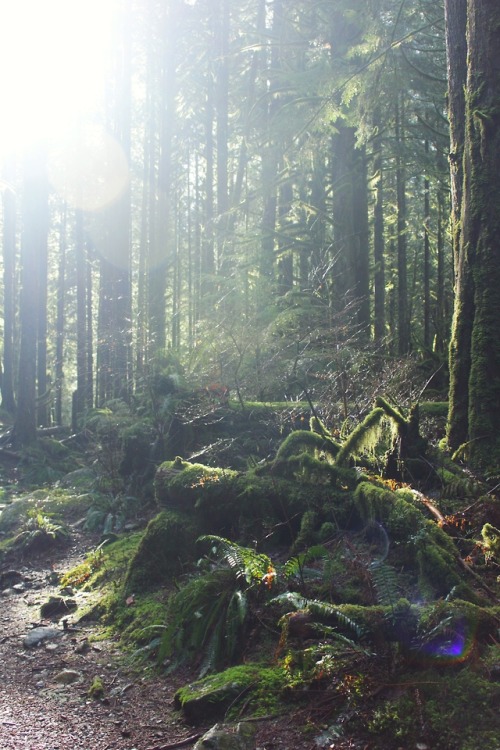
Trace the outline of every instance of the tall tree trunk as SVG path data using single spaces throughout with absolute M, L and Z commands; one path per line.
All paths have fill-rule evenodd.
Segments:
M 96 248 L 100 254 L 101 303 L 104 307 L 99 309 L 99 325 L 98 371 L 100 403 L 112 398 L 130 399 L 132 386 L 131 333 L 132 304 L 131 295 L 130 218 L 130 186 L 128 182 L 113 203 L 101 209 L 98 219 L 100 226 L 100 246 Z M 130 159 L 131 88 L 131 32 L 127 18 L 130 0 L 125 1 L 118 29 L 118 40 L 116 52 L 114 79 L 115 95 L 111 124 L 114 136 L 128 163 Z
M 148 281 L 149 297 L 149 359 L 158 351 L 165 351 L 167 344 L 166 295 L 167 287 L 167 275 L 173 259 L 172 239 L 174 234 L 172 200 L 174 186 L 172 177 L 173 161 L 172 151 L 175 120 L 176 56 L 176 42 L 177 2 L 172 2 L 164 5 L 162 12 L 163 37 L 160 76 L 160 111 L 159 115 L 160 147 L 158 170 L 158 188 L 157 205 L 154 209 L 155 223 L 152 216 L 153 233 L 150 244 Z M 152 165 L 152 173 L 156 167 Z
M 500 423 L 500 296 L 498 292 L 500 288 L 500 185 L 498 179 L 500 172 L 500 68 L 497 52 L 500 48 L 500 6 L 496 0 L 468 0 L 467 32 L 468 52 L 467 57 L 468 65 L 466 99 L 466 133 L 464 155 L 464 178 L 460 251 L 460 260 L 466 257 L 473 286 L 473 322 L 470 347 L 470 373 L 468 387 L 468 454 L 470 463 L 474 468 L 498 470 L 500 456 L 500 439 L 498 427 Z M 459 326 L 465 310 L 459 305 L 455 318 L 455 325 Z
M 450 380 L 449 409 L 447 438 L 450 449 L 455 450 L 467 440 L 468 430 L 470 359 L 474 306 L 472 276 L 466 251 L 466 244 L 461 241 L 461 219 L 464 175 L 463 170 L 465 131 L 465 91 L 467 75 L 467 41 L 466 36 L 467 14 L 467 0 L 445 0 L 446 32 L 449 83 L 448 88 L 450 131 L 450 164 L 452 207 L 452 234 L 455 280 L 455 300 L 449 358 Z
M 465 132 L 465 92 L 467 73 L 467 45 L 466 34 L 467 12 L 467 0 L 444 0 L 444 6 L 446 26 L 446 41 L 448 76 L 448 112 L 450 127 L 450 151 L 449 156 L 451 184 L 452 208 L 451 214 L 454 267 L 458 270 L 459 260 L 460 234 L 460 215 L 462 200 L 463 176 L 463 163 Z
M 365 338 L 369 338 L 371 321 L 369 287 L 369 237 L 366 163 L 364 149 L 356 147 L 356 129 L 339 123 L 338 132 L 334 135 L 332 146 L 334 243 L 333 280 L 334 308 L 339 311 L 354 305 L 355 311 L 354 321 L 361 335 Z
M 424 248 L 423 271 L 424 303 L 424 331 L 423 340 L 424 348 L 428 350 L 431 348 L 431 296 L 430 283 L 431 271 L 430 248 L 430 182 L 427 173 L 424 179 Z M 427 140 L 425 143 L 425 152 L 428 157 L 429 151 L 429 144 Z
M 398 355 L 406 355 L 410 349 L 410 329 L 408 309 L 407 252 L 407 215 L 406 192 L 406 174 L 405 161 L 403 153 L 404 141 L 403 127 L 404 119 L 404 108 L 403 101 L 398 98 L 396 105 L 395 130 L 397 151 L 396 158 L 396 188 L 397 210 L 397 254 L 398 296 Z
M 278 110 L 280 105 L 278 76 L 281 66 L 281 46 L 284 22 L 283 13 L 283 0 L 275 0 L 272 4 L 272 20 L 271 35 L 273 43 L 270 55 L 269 68 L 269 76 L 270 80 L 267 105 L 265 111 L 265 142 L 262 152 L 261 163 L 262 161 L 261 173 L 263 204 L 263 210 L 261 226 L 261 249 L 259 269 L 262 277 L 272 283 L 275 275 L 275 244 L 278 200 L 277 187 L 279 167 L 282 156 L 282 145 L 272 130 L 272 121 Z
M 229 203 L 228 178 L 229 118 L 229 45 L 230 23 L 230 5 L 229 0 L 214 0 L 213 7 L 215 53 L 215 85 L 217 180 L 217 229 L 216 233 L 217 255 L 217 270 L 220 275 L 228 277 L 230 273 L 231 260 L 228 249 Z
M 445 200 L 443 187 L 439 187 L 438 191 L 437 200 L 438 217 L 437 218 L 437 273 L 436 296 L 435 312 L 436 342 L 436 352 L 443 354 L 445 350 L 445 343 L 447 336 L 447 321 L 449 320 L 447 312 L 447 297 L 445 287 L 445 229 L 444 225 L 445 219 Z
M 377 135 L 374 142 L 374 159 L 373 166 L 377 181 L 375 193 L 375 201 L 373 211 L 373 235 L 374 257 L 374 338 L 376 342 L 382 342 L 385 336 L 385 248 L 384 225 L 384 179 L 382 145 L 381 136 Z M 376 127 L 380 129 L 380 116 L 377 112 L 375 121 Z
M 76 280 L 77 314 L 76 328 L 77 338 L 76 366 L 77 386 L 73 399 L 73 409 L 72 420 L 73 430 L 78 428 L 78 420 L 92 404 L 90 396 L 87 350 L 88 341 L 87 334 L 87 268 L 86 245 L 84 237 L 83 215 L 81 210 L 77 209 L 75 218 Z
M 365 147 L 359 147 L 354 150 L 353 200 L 354 236 L 355 245 L 354 266 L 354 276 L 355 280 L 354 293 L 357 300 L 357 324 L 361 341 L 370 339 L 371 324 L 370 287 L 370 262 L 369 231 L 368 202 L 367 171 Z
M 56 425 L 63 425 L 63 394 L 64 366 L 63 359 L 64 355 L 65 333 L 65 309 L 66 275 L 67 218 L 67 207 L 65 203 L 61 213 L 60 224 L 59 247 L 56 292 L 56 333 L 54 370 L 55 374 L 55 387 L 54 416 Z
M 16 243 L 16 198 L 14 186 L 16 170 L 14 161 L 10 159 L 4 166 L 3 175 L 5 185 L 2 192 L 3 212 L 3 316 L 4 320 L 3 329 L 3 370 L 1 384 L 2 407 L 9 413 L 14 414 L 16 407 L 14 393 L 14 336 L 15 314 L 15 275 Z
M 48 226 L 48 186 L 46 164 L 46 151 L 43 145 L 38 144 L 26 158 L 24 164 L 24 173 L 22 211 L 23 224 L 21 250 L 21 271 L 20 326 L 21 330 L 18 387 L 18 405 L 14 429 L 14 441 L 17 446 L 24 446 L 34 441 L 36 437 L 36 405 L 37 343 L 40 279 L 39 281 L 40 266 L 38 260 L 39 256 L 46 257 Z
M 278 218 L 279 222 L 278 231 L 277 245 L 279 257 L 278 266 L 278 294 L 283 295 L 292 289 L 294 280 L 293 265 L 293 254 L 290 245 L 291 239 L 287 227 L 290 222 L 290 212 L 292 207 L 293 195 L 292 181 L 288 180 L 279 187 L 279 195 Z

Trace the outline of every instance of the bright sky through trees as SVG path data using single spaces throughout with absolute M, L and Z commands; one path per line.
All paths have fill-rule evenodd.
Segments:
M 2 105 L 2 115 L 0 121 L 0 156 L 12 150 L 22 150 L 44 137 L 57 138 L 67 132 L 77 118 L 94 114 L 103 98 L 105 77 L 111 58 L 113 28 L 116 11 L 116 0 L 0 0 L 0 94 Z

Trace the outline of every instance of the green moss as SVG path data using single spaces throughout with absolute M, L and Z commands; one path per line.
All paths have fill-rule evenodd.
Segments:
M 310 510 L 305 512 L 302 517 L 298 535 L 293 546 L 293 551 L 301 550 L 314 544 L 318 541 L 318 514 L 314 511 Z
M 448 413 L 449 405 L 447 401 L 442 402 L 438 401 L 429 401 L 425 402 L 421 402 L 419 406 L 422 417 L 423 416 L 435 418 L 447 418 Z
M 357 509 L 365 522 L 375 520 L 384 524 L 391 540 L 396 541 L 407 540 L 420 529 L 424 519 L 421 510 L 415 506 L 411 493 L 403 490 L 394 492 L 382 486 L 369 482 L 361 482 L 356 489 L 354 499 Z
M 248 664 L 229 668 L 224 671 L 204 678 L 179 689 L 174 696 L 174 705 L 183 712 L 187 720 L 196 724 L 202 722 L 224 718 L 228 719 L 240 717 L 243 704 L 247 715 L 258 716 L 267 715 L 278 712 L 282 705 L 283 695 L 287 682 L 286 670 L 281 666 L 270 667 L 266 665 Z
M 168 461 L 161 464 L 156 473 L 155 480 L 155 495 L 160 506 L 174 507 L 186 510 L 194 508 L 200 499 L 209 496 L 215 497 L 229 493 L 235 494 L 232 488 L 234 481 L 238 476 L 238 472 L 227 469 L 212 468 L 201 464 L 193 464 L 178 457 L 173 461 Z
M 461 583 L 461 572 L 458 567 L 457 554 L 453 541 L 445 532 L 432 521 L 426 521 L 420 532 L 414 537 L 414 542 L 419 570 L 419 587 L 422 594 L 429 597 L 442 596 L 448 595 L 454 587 Z
M 123 535 L 113 542 L 104 546 L 100 545 L 88 555 L 84 562 L 68 571 L 61 580 L 61 586 L 76 586 L 88 591 L 101 587 L 105 590 L 109 586 L 114 591 L 120 586 L 125 576 L 130 560 L 135 553 L 142 538 L 142 532 Z
M 105 690 L 103 681 L 99 676 L 95 676 L 92 681 L 91 685 L 88 691 L 89 698 L 97 700 L 104 698 L 105 694 Z
M 303 452 L 304 449 L 325 454 L 333 460 L 339 451 L 340 446 L 332 439 L 326 435 L 315 432 L 304 430 L 297 430 L 290 433 L 282 443 L 277 453 L 276 458 L 277 462 L 286 459 Z
M 477 669 L 464 668 L 447 672 L 437 667 L 420 672 L 417 679 L 413 672 L 401 673 L 393 683 L 394 688 L 392 696 L 376 703 L 367 724 L 369 733 L 376 736 L 377 747 L 391 747 L 395 745 L 415 748 L 418 743 L 441 750 L 478 750 L 497 750 L 500 731 L 500 714 L 496 707 L 500 698 L 500 684 L 491 682 Z M 366 717 L 362 718 L 366 727 Z
M 135 553 L 130 562 L 125 581 L 125 589 L 129 592 L 137 592 L 164 584 L 180 573 L 184 564 L 191 559 L 194 553 L 196 539 L 200 532 L 195 520 L 191 517 L 176 511 L 171 510 L 162 512 L 149 522 Z
M 381 408 L 384 412 L 391 420 L 395 424 L 400 428 L 406 427 L 408 423 L 405 418 L 397 408 L 392 406 L 387 400 L 380 396 L 375 400 L 375 407 Z
M 490 556 L 500 562 L 500 530 L 489 523 L 486 523 L 483 527 L 481 532 L 484 545 L 487 549 Z
M 336 458 L 336 464 L 340 466 L 345 465 L 350 459 L 364 451 L 373 451 L 380 435 L 380 426 L 385 413 L 384 409 L 376 406 L 350 434 L 341 447 Z
M 120 591 L 108 597 L 107 601 L 103 602 L 103 611 L 100 619 L 105 626 L 104 636 L 119 637 L 121 646 L 127 650 L 137 652 L 137 650 L 151 644 L 157 649 L 159 642 L 159 636 L 164 632 L 167 607 L 164 593 L 160 591 L 142 595 L 137 595 L 132 598 L 127 597 Z

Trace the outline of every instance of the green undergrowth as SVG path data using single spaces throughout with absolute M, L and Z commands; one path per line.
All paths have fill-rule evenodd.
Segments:
M 102 607 L 100 637 L 105 638 L 119 638 L 120 645 L 126 652 L 143 661 L 151 656 L 155 658 L 162 634 L 165 628 L 166 610 L 166 594 L 161 590 L 147 594 L 138 595 L 131 598 L 115 593 L 109 595 L 101 603 Z
M 497 750 L 500 733 L 500 715 L 498 708 L 500 697 L 500 683 L 491 681 L 485 661 L 479 661 L 474 669 L 457 667 L 444 671 L 436 666 L 417 672 L 401 672 L 394 681 L 389 695 L 377 701 L 364 725 L 368 727 L 368 737 L 377 738 L 378 746 L 392 747 L 395 741 L 406 747 L 431 747 L 436 750 Z
M 61 581 L 61 586 L 74 586 L 85 591 L 110 589 L 115 590 L 120 588 L 125 577 L 131 557 L 133 556 L 142 538 L 142 531 L 121 536 L 111 543 L 100 545 L 90 552 L 82 563 L 65 573 Z
M 79 519 L 87 512 L 92 502 L 92 496 L 86 493 L 82 494 L 72 492 L 66 489 L 58 488 L 40 488 L 11 499 L 11 501 L 0 514 L 0 532 L 11 533 L 22 526 L 30 512 L 40 512 L 62 523 L 69 523 Z
M 119 637 L 121 646 L 128 651 L 144 650 L 145 655 L 156 648 L 158 638 L 165 626 L 166 614 L 165 594 L 162 589 L 147 593 L 126 594 L 124 585 L 130 563 L 140 546 L 144 534 L 140 532 L 120 537 L 112 543 L 99 546 L 88 555 L 84 562 L 67 572 L 61 580 L 61 586 L 71 586 L 80 590 L 91 593 L 84 616 L 91 619 L 97 618 L 101 626 L 97 638 Z

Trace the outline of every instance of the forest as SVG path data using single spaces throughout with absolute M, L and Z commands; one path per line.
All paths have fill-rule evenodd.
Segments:
M 37 569 L 52 556 L 64 569 L 40 612 L 41 627 L 93 627 L 92 638 L 118 640 L 123 658 L 172 689 L 174 709 L 187 727 L 201 727 L 191 745 L 232 750 L 290 747 L 373 750 L 499 750 L 500 728 L 500 66 L 500 6 L 493 0 L 90 0 L 86 3 L 50 0 L 39 5 L 24 1 L 0 9 L 0 86 L 4 103 L 0 132 L 0 585 L 3 611 L 16 596 L 14 573 L 28 562 Z M 110 686 L 94 675 L 84 697 L 106 705 Z M 173 729 L 154 750 L 177 746 Z

